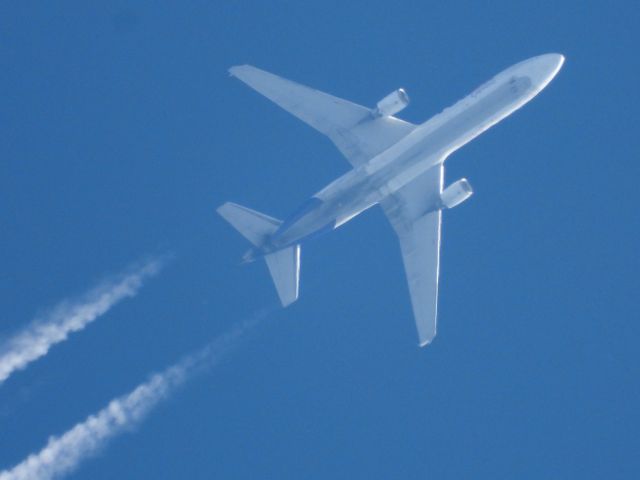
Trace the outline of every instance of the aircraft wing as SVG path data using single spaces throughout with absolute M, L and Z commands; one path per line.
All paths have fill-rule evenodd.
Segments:
M 436 335 L 439 258 L 441 230 L 441 210 L 425 212 L 424 205 L 432 205 L 442 191 L 444 168 L 441 164 L 432 168 L 407 185 L 388 197 L 380 204 L 399 238 L 402 256 L 410 293 L 414 315 L 419 336 L 420 345 L 424 346 L 431 342 Z
M 322 133 L 328 136 L 354 168 L 359 166 L 396 143 L 415 129 L 415 125 L 391 116 L 373 117 L 370 109 L 302 85 L 248 65 L 231 67 L 229 73 L 236 77 L 292 114 Z

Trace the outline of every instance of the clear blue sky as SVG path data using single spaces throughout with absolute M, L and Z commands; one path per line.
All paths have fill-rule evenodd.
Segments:
M 349 167 L 329 141 L 226 74 L 228 66 L 246 62 L 368 106 L 396 88 L 405 87 L 413 102 L 400 117 L 422 123 L 507 66 L 540 53 L 559 52 L 568 57 L 562 72 L 534 101 L 448 159 L 446 180 L 467 176 L 477 192 L 468 202 L 444 215 L 438 338 L 429 348 L 419 350 L 397 243 L 381 212 L 375 209 L 303 248 L 301 300 L 287 310 L 279 310 L 219 368 L 187 385 L 130 434 L 121 436 L 69 478 L 257 479 L 634 478 L 640 469 L 638 253 L 639 104 L 638 2 L 456 2 L 204 2 L 5 2 L 0 9 L 0 306 L 0 335 L 9 335 L 47 307 L 87 289 L 99 279 L 148 254 L 170 251 L 176 260 L 131 299 L 11 379 L 0 390 L 0 469 L 10 467 L 148 376 L 277 299 L 264 264 L 236 265 L 247 244 L 213 212 L 222 201 L 233 200 L 280 218 Z

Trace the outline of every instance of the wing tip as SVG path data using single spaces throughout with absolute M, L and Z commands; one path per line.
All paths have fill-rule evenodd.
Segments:
M 231 202 L 225 201 L 227 202 L 225 202 L 217 207 L 216 210 L 216 212 L 220 213 L 220 210 L 224 210 Z
M 233 77 L 237 77 L 239 78 L 242 73 L 253 68 L 255 68 L 250 65 L 246 64 L 241 64 L 243 65 L 237 65 L 231 66 L 228 70 L 229 75 Z
M 436 335 L 434 331 L 433 335 L 423 338 L 420 338 L 419 345 L 420 349 L 421 348 L 425 347 L 432 343 Z
M 234 203 L 233 202 L 229 202 L 227 201 L 216 208 L 215 210 L 218 215 L 225 219 L 227 219 L 230 211 L 234 207 Z
M 284 308 L 286 308 L 296 302 L 298 301 L 299 296 L 296 292 L 295 298 L 294 296 L 286 297 L 278 297 L 280 298 L 281 306 Z

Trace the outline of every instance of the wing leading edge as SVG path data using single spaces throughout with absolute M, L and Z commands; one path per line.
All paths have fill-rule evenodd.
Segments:
M 277 76 L 249 65 L 231 67 L 229 73 L 234 76 L 284 109 L 322 133 L 328 136 L 354 168 L 361 165 L 396 143 L 414 130 L 416 126 L 392 116 L 375 117 L 369 108 L 333 96 Z
M 442 164 L 434 167 L 383 201 L 381 206 L 398 236 L 416 324 L 421 347 L 430 343 L 436 335 L 437 323 L 437 306 L 441 228 L 441 210 L 424 211 L 425 206 L 436 204 L 442 191 L 444 168 Z

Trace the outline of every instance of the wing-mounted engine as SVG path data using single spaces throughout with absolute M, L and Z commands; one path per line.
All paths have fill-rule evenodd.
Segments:
M 453 208 L 466 200 L 473 194 L 473 190 L 469 182 L 464 178 L 462 178 L 447 187 L 440 195 L 440 197 L 442 208 Z
M 373 116 L 378 117 L 394 115 L 408 106 L 409 102 L 409 95 L 401 88 L 388 95 L 378 102 L 376 107 L 372 112 Z

